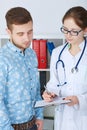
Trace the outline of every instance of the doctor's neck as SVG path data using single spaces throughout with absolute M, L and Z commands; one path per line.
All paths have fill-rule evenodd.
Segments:
M 75 44 L 76 43 L 70 44 L 69 52 L 74 56 L 80 52 L 81 50 L 79 45 L 84 41 L 84 39 L 79 42 Z

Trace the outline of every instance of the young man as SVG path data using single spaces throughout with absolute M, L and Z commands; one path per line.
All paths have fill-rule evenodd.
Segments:
M 43 122 L 43 110 L 40 108 L 34 109 L 34 105 L 37 100 L 41 100 L 40 91 L 40 86 L 37 67 L 38 65 L 36 56 L 34 51 L 30 48 L 29 49 L 32 40 L 33 34 L 33 21 L 31 15 L 25 8 L 20 7 L 16 7 L 11 9 L 6 13 L 5 19 L 6 18 L 7 27 L 7 31 L 10 37 L 10 39 L 4 47 L 0 49 L 0 130 L 42 130 Z

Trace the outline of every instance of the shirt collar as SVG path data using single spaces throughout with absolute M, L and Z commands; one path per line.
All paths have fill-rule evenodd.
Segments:
M 23 55 L 22 50 L 15 46 L 12 42 L 8 41 L 7 44 L 8 47 L 13 51 L 17 53 L 19 53 Z

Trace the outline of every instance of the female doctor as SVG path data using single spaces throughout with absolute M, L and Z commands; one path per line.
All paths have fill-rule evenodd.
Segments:
M 55 116 L 54 129 L 57 130 L 86 130 L 87 128 L 87 44 L 86 37 L 83 37 L 86 35 L 87 31 L 87 10 L 82 7 L 78 6 L 77 7 L 73 7 L 68 10 L 64 16 L 62 20 L 62 24 L 63 24 L 61 28 L 62 34 L 63 32 L 66 40 L 66 43 L 63 45 L 54 49 L 52 53 L 51 59 L 50 70 L 50 79 L 46 86 L 48 91 L 50 92 L 50 94 L 46 91 L 44 91 L 43 96 L 44 100 L 48 101 L 52 101 L 53 98 L 57 95 L 60 97 L 65 97 L 64 100 L 70 100 L 70 103 L 58 105 L 55 109 Z

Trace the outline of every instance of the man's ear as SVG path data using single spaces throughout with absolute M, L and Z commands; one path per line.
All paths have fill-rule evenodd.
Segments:
M 11 35 L 11 33 L 10 29 L 6 28 L 6 31 L 8 35 Z
M 6 31 L 9 36 L 9 39 L 11 39 L 11 37 L 12 33 L 10 29 L 6 28 Z

